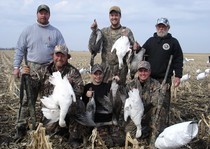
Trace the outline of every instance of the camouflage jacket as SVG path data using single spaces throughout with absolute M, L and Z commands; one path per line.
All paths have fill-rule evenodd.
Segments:
M 122 35 L 123 29 L 126 29 L 128 32 L 128 37 L 131 44 L 132 46 L 135 41 L 134 38 L 132 31 L 129 28 L 121 26 L 119 29 L 113 29 L 110 27 L 103 28 L 101 31 L 102 31 L 103 37 L 103 45 L 101 57 L 102 59 L 102 64 L 106 64 L 105 63 L 110 65 L 114 65 L 118 64 L 118 62 L 117 55 L 115 53 L 111 53 L 111 50 L 113 45 L 118 38 Z M 124 58 L 123 62 L 125 66 L 126 64 L 126 59 Z
M 119 74 L 118 61 L 118 59 L 116 53 L 112 53 L 111 50 L 113 45 L 118 38 L 120 38 L 125 30 L 127 31 L 129 40 L 131 45 L 133 45 L 135 41 L 132 31 L 129 28 L 121 26 L 117 29 L 113 29 L 110 27 L 106 27 L 102 29 L 101 28 L 102 36 L 102 40 L 98 41 L 101 42 L 102 42 L 101 59 L 101 64 L 105 72 L 108 71 L 107 73 L 105 73 L 106 75 L 104 79 L 104 82 L 108 82 L 112 76 L 114 73 L 114 75 Z M 125 82 L 128 69 L 128 64 L 127 62 L 128 56 L 125 56 L 123 59 L 123 69 L 125 70 L 121 70 L 120 79 L 121 77 L 122 82 Z M 96 31 L 93 31 L 90 37 L 89 42 L 89 47 L 91 50 L 91 45 L 93 48 L 94 44 L 92 43 L 90 43 L 91 40 L 91 42 L 95 42 L 94 39 L 96 39 L 96 34 L 93 33 Z M 101 43 L 96 43 L 99 44 Z
M 156 80 L 152 78 L 147 79 L 145 83 L 144 81 L 144 84 L 141 84 L 138 78 L 139 77 L 137 77 L 127 84 L 126 88 L 127 92 L 131 89 L 133 88 L 137 88 L 139 89 L 139 93 L 144 105 L 144 113 L 145 121 L 143 120 L 141 121 L 147 125 L 151 126 L 158 129 L 159 129 L 160 121 L 161 121 L 160 118 L 162 116 L 160 112 L 162 108 L 163 100 L 163 95 L 160 89 L 160 83 Z
M 121 26 L 121 27 L 117 29 L 113 29 L 110 27 L 106 27 L 102 29 L 101 28 L 102 36 L 102 40 L 98 41 L 101 42 L 102 42 L 102 49 L 101 53 L 102 63 L 104 65 L 108 64 L 113 65 L 119 64 L 118 63 L 117 55 L 115 53 L 111 53 L 111 49 L 116 40 L 121 36 L 124 29 L 126 29 L 127 32 L 128 30 L 128 37 L 131 44 L 132 46 L 135 41 L 132 31 L 129 28 Z M 93 33 L 96 31 L 93 31 L 90 37 L 89 41 L 93 42 L 96 42 L 93 40 L 97 38 L 94 36 L 98 36 L 97 35 Z M 89 49 L 93 48 L 90 46 L 94 46 L 95 43 L 91 43 L 89 42 Z M 126 62 L 124 59 L 124 64 L 126 64 Z M 96 43 L 98 44 L 100 44 L 100 43 Z
M 140 93 L 140 97 L 141 97 L 145 107 L 147 105 L 151 103 L 152 103 L 153 106 L 156 106 L 157 105 L 159 101 L 157 100 L 159 100 L 160 92 L 160 83 L 156 80 L 152 78 L 147 79 L 146 82 L 145 81 L 143 85 L 142 85 L 139 80 L 138 77 L 137 77 L 132 80 L 132 81 L 128 83 L 126 88 L 128 89 L 126 90 L 129 90 L 133 88 L 138 88 Z
M 83 80 L 82 79 L 81 75 L 77 69 L 75 67 L 68 63 L 63 69 L 61 73 L 63 78 L 66 74 L 73 88 L 77 99 L 79 99 L 82 95 L 84 88 Z M 55 67 L 53 63 L 50 63 L 48 66 L 43 69 L 45 75 L 44 76 L 41 87 L 41 95 L 43 96 L 47 96 L 51 94 L 52 94 L 54 87 L 49 81 L 49 76 L 53 74 L 52 73 L 56 71 Z

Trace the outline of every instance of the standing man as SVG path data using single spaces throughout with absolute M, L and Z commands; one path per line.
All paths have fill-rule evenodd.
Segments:
M 143 46 L 146 50 L 145 54 L 146 58 L 147 61 L 150 62 L 151 66 L 151 77 L 158 80 L 161 84 L 163 80 L 165 75 L 171 55 L 173 56 L 166 82 L 168 86 L 166 89 L 166 93 L 164 102 L 163 106 L 167 109 L 167 113 L 169 114 L 170 104 L 170 87 L 172 83 L 172 81 L 171 77 L 173 76 L 173 71 L 175 74 L 175 78 L 173 84 L 174 82 L 175 87 L 177 87 L 180 83 L 180 78 L 182 77 L 183 67 L 183 53 L 180 45 L 177 39 L 175 38 L 169 33 L 168 32 L 170 28 L 169 22 L 167 18 L 160 18 L 157 20 L 156 27 L 156 33 L 154 33 L 153 37 L 151 37 L 147 40 Z M 166 118 L 166 125 L 170 124 L 169 123 L 169 118 L 170 117 Z
M 98 42 L 102 42 L 102 46 L 101 55 L 102 62 L 101 64 L 103 68 L 104 72 L 104 80 L 102 81 L 107 82 L 109 81 L 113 78 L 111 77 L 117 75 L 121 78 L 119 83 L 125 84 L 128 71 L 128 65 L 126 61 L 127 60 L 127 56 L 126 55 L 123 59 L 123 66 L 121 70 L 119 70 L 118 58 L 117 57 L 116 53 L 112 53 L 111 50 L 113 45 L 117 39 L 124 35 L 128 36 L 130 43 L 134 50 L 140 48 L 139 44 L 135 41 L 132 31 L 128 28 L 124 26 L 122 26 L 120 22 L 121 16 L 121 11 L 120 7 L 116 6 L 112 6 L 109 10 L 109 17 L 111 25 L 109 27 L 105 27 L 101 30 L 102 34 L 102 38 L 103 39 Z M 96 39 L 97 34 L 96 33 L 98 29 L 97 23 L 95 20 L 91 26 L 92 32 L 91 36 L 90 41 L 95 41 L 92 39 Z M 89 45 L 89 49 L 93 49 L 94 48 Z M 93 46 L 94 46 L 94 44 L 90 44 Z
M 19 78 L 20 76 L 20 67 L 24 56 L 27 62 L 31 72 L 30 74 L 32 79 L 32 88 L 34 97 L 33 101 L 36 101 L 38 95 L 41 75 L 42 75 L 40 71 L 41 67 L 42 66 L 52 61 L 52 56 L 54 49 L 55 46 L 59 44 L 61 45 L 65 45 L 65 42 L 63 37 L 60 31 L 49 23 L 50 13 L 50 8 L 46 5 L 42 4 L 44 5 L 40 5 L 37 9 L 37 22 L 30 26 L 25 29 L 21 34 L 18 40 L 17 45 L 15 50 L 14 61 L 14 69 L 13 73 L 15 77 Z M 25 97 L 22 102 L 20 114 L 18 114 L 18 118 L 17 122 L 16 127 L 17 132 L 15 138 L 16 139 L 22 138 L 26 133 L 27 128 L 28 106 L 28 102 Z
M 49 23 L 50 13 L 50 8 L 46 5 L 42 4 L 44 5 L 40 5 L 37 9 L 37 22 L 32 25 L 27 27 L 21 34 L 18 40 L 17 45 L 15 50 L 14 61 L 14 72 L 13 72 L 16 77 L 19 77 L 19 68 L 23 59 L 24 55 L 27 51 L 27 59 L 30 63 L 41 64 L 45 64 L 51 61 L 52 60 L 52 56 L 51 55 L 53 52 L 55 46 L 59 44 L 63 44 L 64 46 L 65 42 L 64 39 L 60 31 Z

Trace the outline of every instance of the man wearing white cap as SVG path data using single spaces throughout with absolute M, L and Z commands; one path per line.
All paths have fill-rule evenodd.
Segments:
M 155 26 L 156 27 L 156 31 L 153 36 L 148 39 L 142 47 L 146 49 L 145 56 L 147 61 L 150 62 L 151 66 L 151 77 L 158 80 L 161 84 L 162 83 L 165 77 L 166 76 L 167 76 L 166 81 L 166 85 L 168 86 L 166 89 L 166 93 L 164 102 L 164 106 L 167 110 L 167 113 L 169 113 L 170 103 L 170 87 L 172 83 L 172 76 L 175 75 L 173 82 L 176 88 L 180 83 L 180 78 L 182 77 L 183 69 L 183 53 L 180 45 L 177 39 L 173 37 L 170 33 L 168 33 L 170 26 L 169 22 L 167 18 L 159 18 Z M 168 74 L 166 75 L 168 65 L 171 58 L 172 58 L 171 64 L 169 68 Z M 168 125 L 169 121 L 169 117 L 168 117 L 164 120 L 166 120 L 166 125 Z

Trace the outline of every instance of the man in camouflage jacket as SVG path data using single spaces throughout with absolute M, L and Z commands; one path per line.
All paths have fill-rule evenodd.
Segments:
M 37 75 L 39 75 L 39 79 L 41 80 L 39 83 L 39 90 L 36 91 L 39 92 L 41 97 L 46 96 L 48 96 L 52 94 L 54 87 L 49 81 L 49 76 L 51 76 L 53 72 L 60 71 L 62 76 L 62 77 L 66 75 L 71 84 L 73 89 L 76 96 L 77 102 L 75 103 L 73 102 L 68 112 L 65 121 L 66 119 L 67 127 L 69 127 L 62 130 L 66 131 L 67 135 L 71 134 L 70 137 L 71 135 L 70 141 L 75 140 L 81 139 L 83 137 L 82 130 L 85 127 L 76 122 L 74 118 L 75 118 L 74 115 L 85 111 L 85 107 L 83 103 L 80 99 L 82 95 L 84 88 L 84 86 L 83 81 L 81 75 L 77 69 L 69 63 L 68 62 L 69 57 L 70 59 L 70 54 L 68 54 L 68 49 L 66 46 L 62 45 L 57 45 L 54 50 L 53 57 L 53 62 L 52 62 L 47 65 L 40 68 L 38 72 L 30 72 L 31 76 L 33 77 L 33 73 Z M 46 132 L 51 134 L 59 131 L 60 128 L 57 122 L 49 125 L 47 119 L 43 118 L 43 122 L 45 127 L 46 127 Z M 23 72 L 21 73 L 29 73 L 32 66 L 28 66 L 23 68 Z M 80 131 L 82 132 L 77 132 Z
M 127 60 L 128 56 L 126 55 L 123 59 L 123 65 L 121 70 L 119 70 L 118 58 L 117 57 L 116 53 L 112 52 L 111 51 L 113 45 L 117 39 L 124 35 L 128 36 L 130 43 L 131 47 L 132 45 L 134 50 L 140 48 L 139 44 L 135 41 L 132 31 L 128 28 L 120 24 L 121 14 L 121 9 L 117 6 L 112 6 L 109 11 L 109 17 L 111 25 L 109 27 L 105 27 L 99 31 L 96 20 L 93 21 L 95 22 L 91 25 L 92 33 L 89 40 L 89 49 L 91 53 L 91 54 L 95 55 L 100 52 L 101 52 L 101 64 L 103 68 L 104 72 L 104 79 L 103 81 L 107 83 L 107 82 L 111 80 L 113 76 L 118 75 L 120 78 L 120 83 L 125 84 L 128 71 L 128 67 Z
M 141 122 L 142 128 L 142 136 L 137 139 L 141 142 L 141 146 L 142 145 L 150 146 L 150 148 L 154 148 L 154 143 L 157 136 L 163 128 L 161 128 L 163 123 L 161 119 L 161 117 L 167 116 L 164 114 L 165 111 L 162 106 L 163 102 L 163 95 L 160 89 L 160 83 L 156 80 L 151 78 L 150 75 L 151 71 L 149 62 L 145 61 L 141 61 L 139 64 L 138 69 L 138 77 L 134 78 L 131 82 L 129 82 L 126 86 L 127 93 L 130 89 L 135 88 L 139 89 L 138 90 L 144 106 L 144 114 Z M 134 139 L 136 132 L 136 127 L 132 120 L 130 119 L 125 125 L 125 130 L 126 132 L 130 132 L 131 135 Z

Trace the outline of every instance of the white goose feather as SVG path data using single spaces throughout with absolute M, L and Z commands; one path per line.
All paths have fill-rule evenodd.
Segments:
M 130 51 L 131 52 L 130 46 L 130 42 L 127 36 L 122 36 L 116 40 L 112 47 L 111 51 L 112 53 L 115 49 L 116 50 L 116 54 L 118 58 L 119 65 L 119 69 L 122 69 L 123 63 L 123 59 L 126 54 Z
M 133 121 L 137 128 L 136 134 L 136 138 L 139 138 L 141 135 L 142 134 L 141 129 L 141 120 L 144 112 L 144 108 L 143 103 L 141 99 L 139 94 L 139 90 L 135 88 L 134 88 L 128 92 L 129 98 L 126 99 L 124 107 L 124 120 L 127 121 L 127 119 L 130 115 L 131 120 Z
M 61 127 L 65 127 L 66 125 L 65 118 L 69 108 L 72 103 L 72 102 L 76 102 L 76 97 L 72 87 L 67 77 L 68 76 L 65 76 L 62 78 L 61 74 L 58 70 L 57 72 L 53 72 L 52 77 L 51 75 L 49 79 L 50 83 L 54 85 L 54 89 L 52 95 L 50 95 L 47 97 L 44 96 L 41 100 L 45 107 L 42 108 L 43 115 L 48 119 L 51 121 L 48 123 L 52 123 L 55 122 L 59 120 L 59 124 Z

